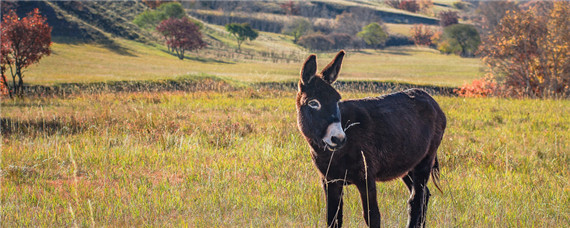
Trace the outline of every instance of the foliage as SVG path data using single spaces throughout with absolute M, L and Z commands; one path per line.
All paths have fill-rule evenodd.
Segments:
M 428 8 L 432 6 L 433 4 L 431 0 L 389 0 L 385 2 L 391 6 L 395 8 L 404 10 L 415 13 L 421 10 L 427 9 Z
M 358 15 L 353 14 L 355 13 L 350 13 L 345 11 L 341 14 L 337 15 L 335 19 L 335 32 L 340 33 L 346 33 L 350 35 L 354 35 L 358 33 L 362 28 L 365 24 L 366 22 L 360 19 Z
M 453 2 L 452 5 L 455 8 L 459 10 L 466 10 L 471 6 L 470 3 L 461 1 L 455 1 L 457 2 Z M 482 2 L 478 3 L 481 4 L 481 3 Z
M 332 49 L 334 45 L 334 41 L 332 40 L 327 36 L 323 34 L 319 33 L 313 33 L 315 34 L 306 35 L 301 37 L 298 42 L 299 45 L 313 51 L 323 51 Z
M 164 14 L 166 18 L 182 18 L 186 16 L 185 10 L 181 4 L 182 3 L 176 2 L 170 2 L 172 3 L 161 4 L 157 9 L 158 12 L 160 12 Z
M 458 24 L 458 22 L 459 16 L 457 12 L 452 10 L 447 10 L 449 11 L 442 11 L 439 13 L 440 25 L 443 27 L 450 26 L 448 25 Z
M 241 23 L 243 24 L 235 23 L 231 23 L 225 25 L 226 30 L 232 34 L 236 40 L 238 45 L 237 50 L 239 53 L 241 46 L 241 44 L 246 40 L 250 40 L 250 41 L 254 40 L 258 37 L 259 33 L 255 30 L 251 28 L 251 26 L 247 23 Z
M 298 15 L 300 11 L 300 6 L 295 4 L 295 1 L 290 1 L 286 2 L 279 4 L 282 10 L 283 9 L 287 15 Z
M 148 10 L 136 16 L 133 22 L 138 26 L 142 28 L 150 29 L 151 28 L 155 28 L 161 21 L 172 18 L 182 18 L 187 16 L 181 4 L 177 2 L 171 2 L 169 3 L 161 3 L 156 10 Z
M 12 10 L 2 18 L 1 31 L 1 41 L 2 49 L 1 53 L 2 77 L 3 85 L 8 86 L 4 74 L 9 66 L 13 82 L 11 90 L 16 94 L 23 95 L 23 73 L 24 69 L 37 62 L 44 56 L 51 54 L 51 28 L 46 22 L 46 18 L 40 14 L 39 10 L 36 8 L 23 18 L 19 18 L 16 13 Z M 16 78 L 19 81 L 16 83 Z
M 478 32 L 474 26 L 465 24 L 456 24 L 445 27 L 443 33 L 442 38 L 439 45 L 443 47 L 439 49 L 446 53 L 453 53 L 458 54 L 461 56 L 473 56 L 478 49 L 481 42 Z
M 429 27 L 422 24 L 416 24 L 410 29 L 411 31 L 411 37 L 415 44 L 418 45 L 430 46 L 432 43 L 431 39 L 434 34 L 434 33 Z
M 493 79 L 487 78 L 480 78 L 482 79 L 477 79 L 472 81 L 471 83 L 467 83 L 462 86 L 454 91 L 455 92 L 461 97 L 485 97 L 496 94 L 498 92 L 497 89 L 497 84 Z
M 521 12 L 509 11 L 482 46 L 483 61 L 490 67 L 491 73 L 498 81 L 502 83 L 508 95 L 517 96 L 545 97 L 552 96 L 570 96 L 570 24 L 570 6 L 565 1 L 554 2 L 551 9 L 545 12 L 539 11 L 536 6 Z
M 293 42 L 296 43 L 300 37 L 312 31 L 312 24 L 307 20 L 303 18 L 297 18 L 286 24 L 282 32 L 285 34 L 293 36 L 294 39 Z
M 500 22 L 503 17 L 510 11 L 521 11 L 518 7 L 516 2 L 511 0 L 505 1 L 481 1 L 478 6 L 476 10 L 476 14 L 477 16 L 473 19 L 478 25 L 482 30 L 483 34 L 491 33 Z
M 328 35 L 328 37 L 332 40 L 334 44 L 333 43 L 332 49 L 336 49 L 338 50 L 342 49 L 346 49 L 352 46 L 353 44 L 353 38 L 349 34 L 343 33 L 333 33 Z
M 191 51 L 203 48 L 207 45 L 202 39 L 202 35 L 199 27 L 195 23 L 191 21 L 186 17 L 181 19 L 171 18 L 163 21 L 157 26 L 156 30 L 162 34 L 166 40 L 166 44 L 170 49 L 174 51 L 180 60 L 183 60 L 185 51 Z
M 362 28 L 362 31 L 357 34 L 357 36 L 361 38 L 365 41 L 367 45 L 374 47 L 374 48 L 379 47 L 384 45 L 388 38 L 388 35 L 384 30 L 380 24 L 374 22 Z
M 156 9 L 157 8 L 162 4 L 166 3 L 169 1 L 161 0 L 142 0 L 143 3 L 147 6 L 152 9 Z

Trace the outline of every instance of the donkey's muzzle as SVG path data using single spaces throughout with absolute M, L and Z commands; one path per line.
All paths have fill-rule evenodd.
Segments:
M 331 138 L 331 142 L 332 142 L 337 145 L 335 146 L 338 148 L 342 147 L 346 141 L 346 137 L 342 137 L 332 136 Z
M 323 141 L 328 145 L 326 146 L 333 150 L 341 148 L 345 143 L 346 141 L 346 136 L 341 126 L 340 122 L 334 122 L 328 126 L 326 133 L 323 139 Z

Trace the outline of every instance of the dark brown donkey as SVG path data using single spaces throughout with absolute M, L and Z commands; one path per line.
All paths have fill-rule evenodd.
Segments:
M 376 181 L 386 181 L 401 178 L 410 190 L 408 227 L 424 227 L 430 191 L 426 185 L 430 175 L 437 181 L 438 169 L 437 150 L 442 139 L 446 125 L 446 117 L 434 99 L 424 91 L 417 89 L 412 89 L 379 97 L 340 101 L 341 95 L 330 85 L 337 79 L 345 51 L 340 51 L 332 62 L 323 69 L 320 75 L 317 75 L 316 55 L 309 56 L 302 68 L 296 101 L 298 127 L 311 147 L 311 156 L 322 177 L 322 183 L 325 191 L 327 210 L 327 225 L 338 228 L 342 225 L 343 185 L 355 184 L 360 193 L 366 223 L 371 227 L 379 227 L 381 219 L 377 201 Z

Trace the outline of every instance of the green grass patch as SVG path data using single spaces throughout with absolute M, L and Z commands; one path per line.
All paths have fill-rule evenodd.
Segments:
M 224 51 L 229 57 L 216 57 L 217 51 L 189 54 L 187 59 L 181 61 L 171 54 L 161 45 L 155 47 L 131 41 L 117 39 L 121 52 L 102 45 L 92 44 L 54 43 L 52 55 L 45 57 L 37 64 L 31 66 L 25 73 L 25 82 L 37 85 L 50 85 L 58 83 L 74 83 L 129 80 L 170 79 L 189 74 L 207 74 L 247 82 L 258 82 L 296 80 L 299 76 L 301 65 L 308 53 L 294 55 L 295 61 L 284 62 L 277 58 L 274 62 L 270 52 L 266 52 L 268 57 L 249 59 L 238 59 L 245 56 Z M 462 58 L 452 55 L 443 55 L 433 49 L 410 47 L 379 50 L 348 51 L 342 70 L 340 78 L 348 80 L 366 80 L 383 81 L 387 80 L 420 84 L 431 84 L 449 86 L 458 86 L 484 75 L 481 71 L 482 65 L 479 59 L 471 58 Z M 269 43 L 278 43 L 284 46 L 276 48 L 274 54 L 293 53 L 291 44 L 286 43 L 287 39 L 274 34 L 259 37 L 259 41 L 249 41 L 243 46 L 254 54 L 256 50 L 269 49 Z M 319 66 L 323 67 L 332 59 L 334 53 L 319 54 Z
M 91 226 L 167 226 L 325 226 L 325 215 L 323 193 L 305 141 L 296 128 L 294 93 L 281 90 L 243 88 L 228 92 L 126 92 L 76 95 L 64 98 L 34 98 L 2 100 L 1 202 L 0 217 L 4 226 Z M 433 190 L 428 213 L 428 225 L 445 227 L 492 227 L 497 226 L 530 227 L 555 227 L 568 225 L 570 210 L 570 155 L 570 102 L 566 100 L 469 99 L 437 96 L 437 100 L 448 116 L 448 127 L 439 151 L 443 194 Z M 405 225 L 408 193 L 403 183 L 396 181 L 377 184 L 384 227 L 401 227 Z M 353 186 L 346 187 L 344 223 L 349 227 L 364 226 L 358 192 Z M 344 98 L 375 96 L 379 94 L 342 92 Z

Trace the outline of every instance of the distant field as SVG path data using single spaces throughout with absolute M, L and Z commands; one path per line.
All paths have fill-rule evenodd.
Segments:
M 54 98 L 2 100 L 2 147 L 1 198 L 0 219 L 5 227 L 32 226 L 54 227 L 69 226 L 194 226 L 205 227 L 228 226 L 284 226 L 305 227 L 324 226 L 325 216 L 323 195 L 316 170 L 311 163 L 306 143 L 295 127 L 294 93 L 275 90 L 261 91 L 245 88 L 234 92 L 154 93 L 111 93 Z M 570 115 L 570 102 L 566 100 L 545 100 L 473 99 L 436 97 L 448 117 L 448 127 L 439 152 L 443 194 L 433 190 L 428 213 L 428 227 L 565 227 L 570 219 Z M 384 227 L 403 227 L 406 221 L 407 188 L 399 181 L 377 184 Z M 346 188 L 344 219 L 347 227 L 364 227 L 357 189 L 352 186 Z M 342 93 L 345 98 L 372 96 L 379 94 Z
M 224 58 L 215 56 L 216 51 L 206 51 L 197 54 L 189 53 L 189 59 L 181 61 L 166 51 L 163 46 L 153 47 L 130 41 L 116 40 L 121 47 L 117 50 L 94 44 L 75 44 L 53 43 L 53 54 L 41 60 L 39 64 L 33 65 L 25 74 L 25 82 L 36 84 L 48 84 L 70 82 L 85 82 L 115 80 L 137 80 L 171 78 L 189 74 L 204 73 L 246 82 L 296 80 L 302 63 L 308 54 L 301 50 L 295 51 L 293 44 L 287 44 L 286 39 L 280 40 L 280 35 L 268 34 L 259 38 L 259 41 L 247 42 L 243 47 L 247 50 L 269 50 L 277 44 L 276 54 L 283 50 L 287 53 L 296 53 L 296 62 L 274 62 L 268 57 L 265 61 L 257 60 Z M 411 47 L 378 50 L 348 51 L 340 79 L 392 80 L 413 83 L 458 86 L 482 76 L 480 59 L 474 58 L 463 58 L 453 55 L 443 55 L 431 49 Z M 325 66 L 335 53 L 319 55 L 319 66 Z M 234 52 L 231 50 L 225 54 Z

